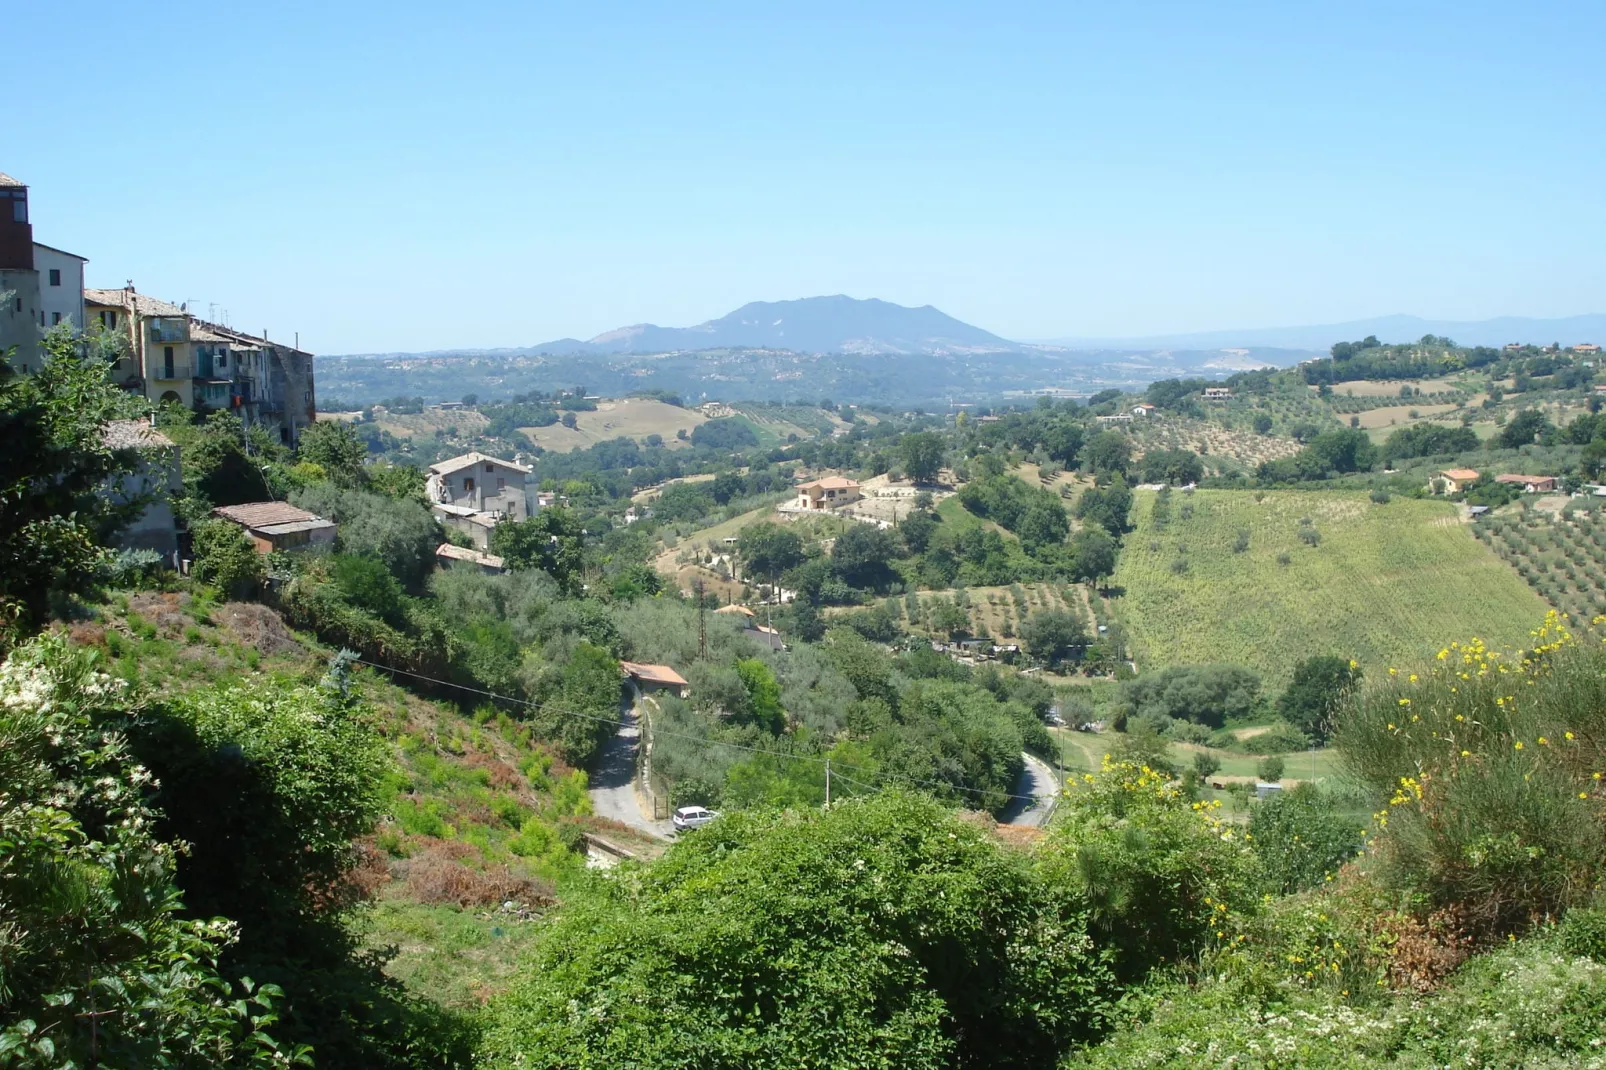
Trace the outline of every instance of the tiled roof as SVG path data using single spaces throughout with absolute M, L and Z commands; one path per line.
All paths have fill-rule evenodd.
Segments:
M 87 263 L 88 258 L 59 249 L 36 241 L 33 243 L 36 249 L 43 249 L 64 256 Z
M 437 548 L 436 555 L 441 558 L 472 563 L 486 567 L 499 568 L 504 568 L 504 559 L 498 556 L 485 553 L 447 543 L 443 543 Z
M 265 526 L 322 520 L 316 515 L 284 502 L 258 502 L 214 508 L 213 514 L 250 528 L 260 528 Z
M 623 671 L 633 678 L 651 683 L 670 685 L 682 687 L 688 686 L 688 682 L 668 665 L 648 664 L 620 661 L 620 666 Z
M 84 293 L 86 303 L 132 310 L 142 315 L 165 317 L 186 316 L 185 311 L 177 306 L 127 289 L 107 289 L 85 288 Z
M 190 334 L 191 342 L 216 343 L 232 343 L 233 339 L 229 336 L 215 331 L 209 325 L 204 325 L 199 321 L 191 323 Z
M 716 614 L 739 614 L 750 618 L 755 616 L 754 612 L 750 609 L 746 607 L 732 604 L 716 610 Z
M 25 187 L 26 184 L 4 173 L 0 173 L 0 187 Z
M 1547 481 L 1554 482 L 1556 477 L 1519 474 L 1502 474 L 1495 477 L 1497 482 L 1515 484 L 1526 484 Z
M 142 420 L 117 420 L 108 422 L 103 432 L 103 441 L 108 448 L 115 449 L 169 447 L 175 446 L 172 440 Z
M 1477 480 L 1481 474 L 1476 470 L 1465 468 L 1458 468 L 1445 470 L 1441 473 L 1443 477 L 1457 481 L 1468 481 Z
M 811 488 L 828 489 L 852 489 L 861 486 L 858 482 L 844 477 L 832 476 L 801 484 L 797 489 L 802 490 Z
M 447 475 L 479 463 L 491 463 L 518 471 L 526 474 L 530 471 L 528 467 L 476 452 L 470 453 L 436 463 L 430 466 L 429 470 L 438 475 Z

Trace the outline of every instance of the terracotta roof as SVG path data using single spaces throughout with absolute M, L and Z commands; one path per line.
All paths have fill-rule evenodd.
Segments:
M 486 567 L 499 568 L 504 568 L 504 559 L 498 556 L 485 553 L 443 542 L 436 550 L 436 556 L 447 559 L 472 563 Z
M 0 173 L 0 187 L 11 187 L 15 188 L 20 187 L 24 188 L 26 184 L 4 173 Z
M 233 339 L 198 322 L 191 324 L 190 336 L 191 342 L 222 343 L 232 343 Z
M 796 489 L 802 490 L 811 488 L 828 489 L 850 489 L 857 488 L 861 485 L 856 481 L 845 477 L 835 476 L 829 476 L 799 485 Z
M 737 614 L 744 615 L 748 617 L 754 617 L 755 615 L 753 611 L 747 607 L 735 605 L 729 605 L 716 610 L 716 614 Z
M 470 453 L 436 463 L 429 467 L 429 471 L 439 475 L 445 475 L 482 462 L 495 464 L 527 474 L 531 468 L 477 452 Z
M 625 673 L 633 678 L 646 682 L 684 687 L 689 683 L 668 665 L 636 663 L 625 661 L 620 661 L 620 667 Z
M 1553 483 L 1557 477 L 1551 476 L 1541 476 L 1518 474 L 1503 474 L 1495 477 L 1497 482 L 1515 484 L 1527 484 L 1548 481 Z
M 142 315 L 168 317 L 186 316 L 186 312 L 177 306 L 127 289 L 107 289 L 85 288 L 84 295 L 86 303 L 132 310 Z
M 1446 478 L 1457 481 L 1469 481 L 1478 479 L 1480 474 L 1477 470 L 1466 468 L 1446 469 L 1440 474 Z
M 213 508 L 213 514 L 250 528 L 259 528 L 273 525 L 288 524 L 323 520 L 316 515 L 284 502 L 258 502 Z
M 103 433 L 103 441 L 106 446 L 113 449 L 173 447 L 174 443 L 166 436 L 142 420 L 115 420 L 107 423 Z

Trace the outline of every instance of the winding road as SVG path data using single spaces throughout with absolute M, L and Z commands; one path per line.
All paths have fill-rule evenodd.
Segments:
M 613 819 L 657 838 L 666 839 L 672 835 L 673 827 L 670 821 L 657 821 L 646 816 L 635 782 L 636 756 L 640 741 L 639 714 L 633 703 L 621 705 L 619 728 L 604 746 L 590 775 L 589 793 L 594 813 L 598 816 Z
M 1024 765 L 1013 792 L 1020 797 L 1013 801 L 999 821 L 1004 824 L 1033 827 L 1041 827 L 1049 817 L 1058 788 L 1058 780 L 1053 769 L 1046 763 L 1032 755 L 1023 752 Z

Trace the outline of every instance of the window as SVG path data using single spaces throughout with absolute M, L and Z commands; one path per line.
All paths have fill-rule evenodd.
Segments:
M 226 368 L 228 364 L 228 360 L 227 353 L 219 351 L 217 358 L 217 366 L 220 368 Z
M 61 313 L 52 313 L 52 325 L 58 325 L 61 321 Z
M 164 360 L 170 365 L 174 358 L 174 346 L 164 346 L 163 352 Z
M 464 478 L 464 492 L 472 492 L 474 489 L 474 480 L 471 478 Z
M 48 276 L 48 284 L 53 287 L 57 287 L 61 286 L 61 273 L 60 269 L 49 269 Z
M 13 200 L 13 221 L 17 223 L 28 223 L 27 202 L 23 197 L 19 196 Z
M 486 463 L 484 467 L 484 471 L 488 474 L 493 472 L 493 467 L 490 463 Z
M 506 485 L 505 480 L 506 479 L 498 477 L 497 482 L 497 488 L 499 492 L 504 490 Z

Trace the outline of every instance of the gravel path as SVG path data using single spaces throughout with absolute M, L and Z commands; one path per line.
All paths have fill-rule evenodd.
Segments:
M 591 773 L 589 793 L 595 815 L 616 820 L 657 838 L 669 838 L 673 831 L 672 822 L 651 820 L 644 812 L 635 784 L 635 760 L 640 737 L 637 711 L 632 706 L 621 709 L 620 727 L 604 746 Z

